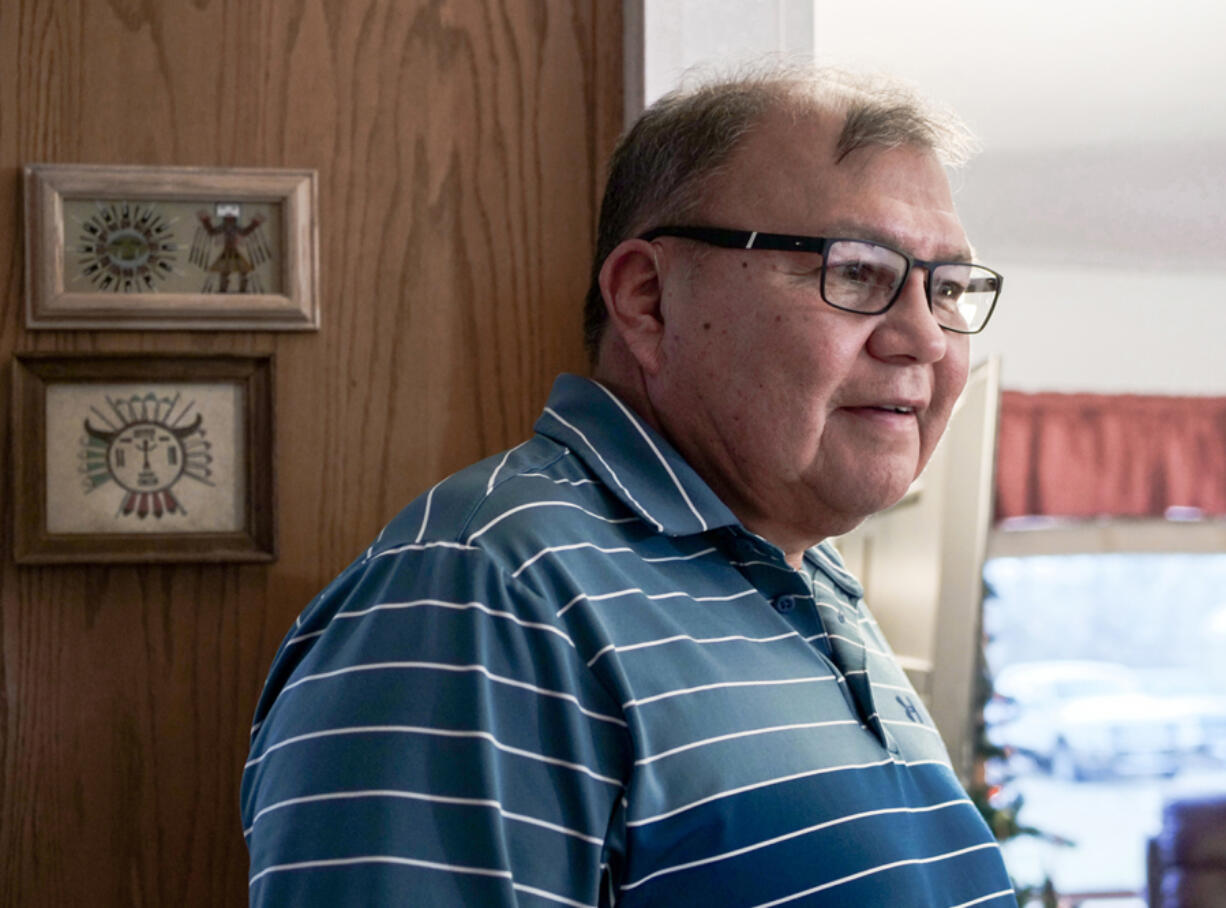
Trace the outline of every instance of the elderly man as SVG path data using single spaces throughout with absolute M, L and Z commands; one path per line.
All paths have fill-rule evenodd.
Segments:
M 808 72 L 720 82 L 660 100 L 632 128 L 613 157 L 586 320 L 595 381 L 562 375 L 529 441 L 440 482 L 394 519 L 373 545 L 311 604 L 281 648 L 260 705 L 242 796 L 254 905 L 970 906 L 1015 904 L 994 839 L 953 774 L 939 736 L 861 599 L 861 589 L 827 541 L 899 499 L 930 457 L 968 373 L 968 335 L 982 329 L 999 295 L 1000 275 L 975 263 L 952 202 L 944 166 L 964 156 L 966 133 L 897 87 Z

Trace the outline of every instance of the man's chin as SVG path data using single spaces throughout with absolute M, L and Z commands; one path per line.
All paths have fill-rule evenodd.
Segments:
M 900 476 L 864 485 L 858 490 L 851 486 L 846 487 L 847 494 L 844 500 L 844 510 L 849 520 L 854 521 L 852 528 L 875 514 L 885 511 L 902 501 L 912 487 L 912 481 L 904 476 Z
M 886 503 L 878 510 L 883 510 L 892 507 L 905 498 L 914 486 L 914 479 L 906 479 L 897 484 L 886 497 Z

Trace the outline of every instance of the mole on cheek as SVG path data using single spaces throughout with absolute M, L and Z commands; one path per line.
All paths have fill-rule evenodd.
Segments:
M 705 330 L 710 330 L 711 326 L 711 322 L 704 322 L 701 327 Z

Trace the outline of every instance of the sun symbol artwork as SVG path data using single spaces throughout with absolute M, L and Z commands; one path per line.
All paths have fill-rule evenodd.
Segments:
M 175 239 L 173 221 L 160 212 L 155 204 L 121 201 L 96 203 L 94 211 L 80 222 L 81 232 L 77 248 L 79 273 L 99 290 L 118 293 L 147 292 L 154 291 L 175 273 L 175 264 L 179 247 Z
M 85 435 L 80 438 L 79 465 L 84 490 L 88 495 L 111 482 L 122 490 L 116 517 L 161 518 L 165 515 L 186 514 L 185 508 L 173 489 L 184 477 L 207 486 L 213 486 L 211 442 L 206 438 L 203 415 L 196 410 L 194 401 L 184 399 L 181 393 L 161 396 L 150 391 L 126 396 L 103 396 L 109 413 L 91 405 L 91 416 L 84 420 Z

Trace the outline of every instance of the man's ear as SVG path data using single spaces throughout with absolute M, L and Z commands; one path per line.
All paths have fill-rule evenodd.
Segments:
M 637 238 L 622 241 L 605 259 L 599 275 L 599 282 L 609 319 L 609 329 L 616 332 L 642 369 L 649 374 L 655 374 L 659 366 L 659 348 L 664 332 L 664 320 L 661 305 L 662 279 L 659 249 L 649 242 Z

